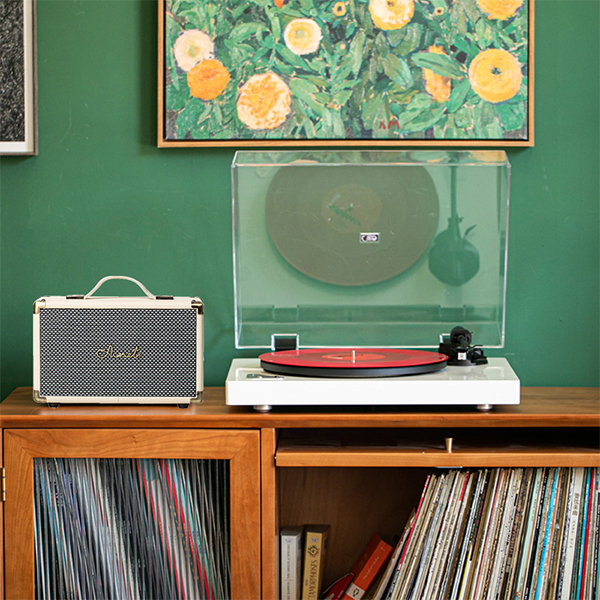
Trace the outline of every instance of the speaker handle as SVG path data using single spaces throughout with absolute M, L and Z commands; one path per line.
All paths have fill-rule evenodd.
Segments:
M 108 280 L 113 280 L 117 279 L 130 281 L 138 285 L 145 295 L 151 298 L 155 298 L 155 296 L 141 283 L 137 280 L 131 277 L 125 276 L 106 276 L 99 280 L 95 286 L 84 296 L 84 300 L 90 297 Z

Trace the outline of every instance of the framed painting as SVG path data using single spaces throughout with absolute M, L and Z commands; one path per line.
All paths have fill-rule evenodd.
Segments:
M 343 145 L 533 146 L 533 0 L 226 0 L 159 0 L 158 146 L 165 147 L 190 146 L 260 146 Z
M 35 7 L 34 0 L 12 0 L 0 2 L 0 154 L 37 154 L 35 64 Z

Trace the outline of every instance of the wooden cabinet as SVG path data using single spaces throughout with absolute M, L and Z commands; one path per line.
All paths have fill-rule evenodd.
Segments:
M 277 534 L 280 526 L 308 523 L 328 523 L 332 526 L 325 577 L 329 581 L 345 571 L 374 531 L 389 534 L 400 532 L 428 474 L 434 467 L 529 466 L 600 466 L 600 402 L 597 388 L 524 388 L 519 406 L 497 407 L 487 414 L 464 408 L 430 409 L 337 409 L 305 410 L 281 408 L 264 415 L 245 408 L 225 406 L 223 388 L 207 389 L 204 403 L 181 409 L 170 406 L 69 406 L 50 408 L 33 404 L 29 388 L 19 388 L 0 405 L 1 457 L 6 479 L 6 499 L 3 505 L 4 547 L 4 595 L 8 598 L 32 598 L 34 588 L 32 466 L 35 457 L 140 457 L 224 459 L 230 461 L 231 559 L 232 598 L 269 600 L 277 597 Z
M 2 409 L 16 408 L 13 414 L 19 423 L 15 428 L 10 417 L 2 413 L 3 450 L 6 497 L 4 504 L 4 575 L 5 597 L 19 599 L 34 598 L 34 545 L 33 466 L 35 458 L 118 458 L 203 459 L 228 461 L 230 505 L 229 510 L 229 537 L 231 576 L 230 582 L 231 596 L 240 600 L 261 597 L 260 566 L 261 561 L 260 524 L 260 433 L 255 429 L 244 429 L 207 427 L 181 428 L 180 423 L 187 412 L 182 409 L 165 407 L 161 417 L 156 423 L 138 425 L 117 408 L 87 407 L 89 415 L 79 407 L 75 411 L 35 407 L 20 393 L 8 399 Z M 70 421 L 76 414 L 77 422 L 73 427 Z

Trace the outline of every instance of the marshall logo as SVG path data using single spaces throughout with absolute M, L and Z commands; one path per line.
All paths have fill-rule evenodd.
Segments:
M 141 355 L 141 351 L 138 345 L 130 352 L 115 352 L 112 345 L 108 345 L 107 349 L 101 349 L 96 351 L 96 356 L 101 359 L 108 358 L 139 358 Z

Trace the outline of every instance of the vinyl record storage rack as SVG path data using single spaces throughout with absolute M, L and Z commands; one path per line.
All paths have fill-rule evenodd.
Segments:
M 277 540 L 280 528 L 304 523 L 326 523 L 331 527 L 323 581 L 332 581 L 347 572 L 375 531 L 388 538 L 403 531 L 427 481 L 452 467 L 467 469 L 524 469 L 581 468 L 587 473 L 600 468 L 600 402 L 597 388 L 522 388 L 520 405 L 495 407 L 490 413 L 451 407 L 386 409 L 363 407 L 300 410 L 282 407 L 263 415 L 246 408 L 225 406 L 223 388 L 208 388 L 204 402 L 182 409 L 172 406 L 36 406 L 31 400 L 31 388 L 19 388 L 0 404 L 3 493 L 0 596 L 6 598 L 83 597 L 194 597 L 274 600 L 279 595 Z

